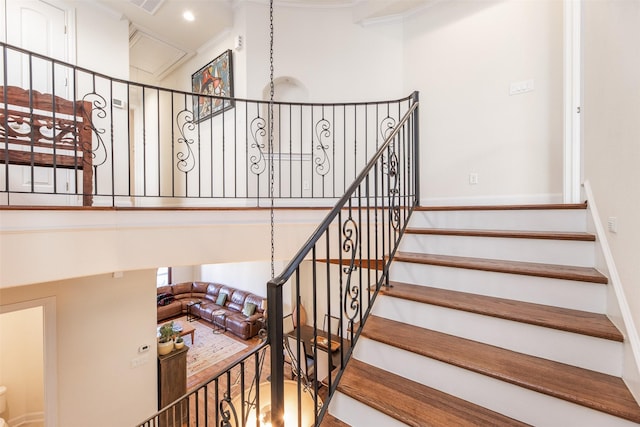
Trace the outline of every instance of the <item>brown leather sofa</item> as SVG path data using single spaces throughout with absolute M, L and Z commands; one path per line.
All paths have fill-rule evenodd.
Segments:
M 203 282 L 186 282 L 157 287 L 158 298 L 157 315 L 158 323 L 185 314 L 190 314 L 208 321 L 217 326 L 223 328 L 244 339 L 248 339 L 257 335 L 260 329 L 264 327 L 263 297 L 219 283 Z M 223 310 L 225 315 L 213 315 L 217 310 Z

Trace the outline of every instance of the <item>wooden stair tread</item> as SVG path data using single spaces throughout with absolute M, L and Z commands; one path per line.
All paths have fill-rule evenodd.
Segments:
M 408 227 L 405 232 L 410 234 L 433 235 L 461 236 L 480 237 L 511 238 L 526 238 L 531 239 L 554 240 L 589 241 L 595 241 L 596 239 L 594 234 L 583 232 L 567 232 L 545 231 L 509 230 L 492 230 L 470 229 L 456 229 L 430 228 Z
M 350 425 L 344 422 L 328 413 L 326 413 L 323 418 L 320 424 L 321 427 L 350 427 Z
M 407 252 L 397 252 L 393 261 L 400 261 L 467 269 L 533 276 L 597 283 L 604 284 L 608 283 L 608 278 L 594 268 L 515 261 L 489 259 L 444 255 L 430 254 Z
M 640 422 L 640 408 L 622 380 L 616 377 L 516 352 L 375 316 L 370 316 L 363 329 L 362 336 L 399 348 L 532 390 L 597 410 L 638 423 Z
M 622 334 L 606 315 L 583 311 L 481 295 L 391 281 L 392 288 L 382 287 L 380 292 L 384 295 L 484 315 L 585 335 L 621 342 L 625 339 Z
M 419 206 L 415 207 L 415 211 L 461 211 L 500 210 L 552 210 L 575 209 L 587 209 L 587 202 L 571 204 L 536 204 L 514 205 L 478 205 L 444 206 Z
M 339 391 L 391 417 L 411 426 L 476 426 L 480 425 L 503 426 L 522 426 L 527 425 L 479 406 L 429 387 L 367 364 L 356 359 L 351 359 L 338 386 Z

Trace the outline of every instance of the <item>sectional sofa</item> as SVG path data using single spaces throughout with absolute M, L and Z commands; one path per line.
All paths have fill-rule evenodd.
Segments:
M 177 316 L 187 314 L 207 320 L 217 327 L 223 328 L 244 339 L 248 339 L 257 335 L 260 329 L 264 327 L 263 297 L 222 284 L 209 282 L 186 282 L 157 287 L 157 319 L 159 323 Z M 213 314 L 222 310 L 225 314 Z

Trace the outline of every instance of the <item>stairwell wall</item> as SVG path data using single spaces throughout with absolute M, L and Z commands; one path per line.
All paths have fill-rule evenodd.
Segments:
M 563 17 L 562 2 L 545 0 L 532 2 L 512 1 L 491 1 L 475 2 L 453 0 L 439 3 L 405 19 L 404 52 L 405 89 L 420 90 L 421 186 L 422 205 L 527 203 L 562 202 L 562 117 Z M 533 80 L 534 91 L 509 96 L 510 83 Z M 478 173 L 478 183 L 470 186 L 469 173 Z
M 583 2 L 584 12 L 584 57 L 583 61 L 584 85 L 583 110 L 584 176 L 590 183 L 600 214 L 598 219 L 603 230 L 607 230 L 608 218 L 616 218 L 617 232 L 605 231 L 606 236 L 629 310 L 635 330 L 640 330 L 640 264 L 637 259 L 640 252 L 640 224 L 637 219 L 640 208 L 640 194 L 637 190 L 637 184 L 640 180 L 640 169 L 638 165 L 640 158 L 640 82 L 640 49 L 637 44 L 640 33 L 640 5 L 636 2 Z M 636 398 L 640 401 L 640 381 L 636 366 L 633 388 Z

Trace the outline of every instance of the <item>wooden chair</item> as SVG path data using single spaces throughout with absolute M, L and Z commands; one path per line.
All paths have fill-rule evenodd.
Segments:
M 328 385 L 325 381 L 332 369 L 331 365 L 331 361 L 328 352 L 317 346 L 313 349 L 316 356 L 315 376 L 315 380 L 321 384 Z
M 330 316 L 325 313 L 323 323 L 323 331 L 328 332 L 334 335 L 339 336 L 341 335 L 341 322 L 339 318 L 334 316 Z M 330 325 L 330 331 L 328 330 Z
M 288 357 L 292 372 L 291 376 L 292 380 L 295 376 L 299 376 L 301 380 L 306 387 L 309 387 L 314 377 L 314 358 L 308 357 L 305 351 L 305 345 L 303 341 L 298 342 L 296 337 L 286 336 L 284 340 L 285 356 L 285 364 Z
M 286 334 L 294 330 L 295 329 L 293 321 L 293 317 L 292 313 L 288 314 L 283 317 L 283 333 Z
M 83 205 L 88 206 L 92 205 L 93 177 L 92 129 L 91 124 L 92 104 L 87 101 L 71 101 L 55 96 L 12 86 L 4 87 L 0 85 L 0 163 L 33 167 L 44 167 L 56 169 L 71 169 L 82 173 L 82 183 Z

